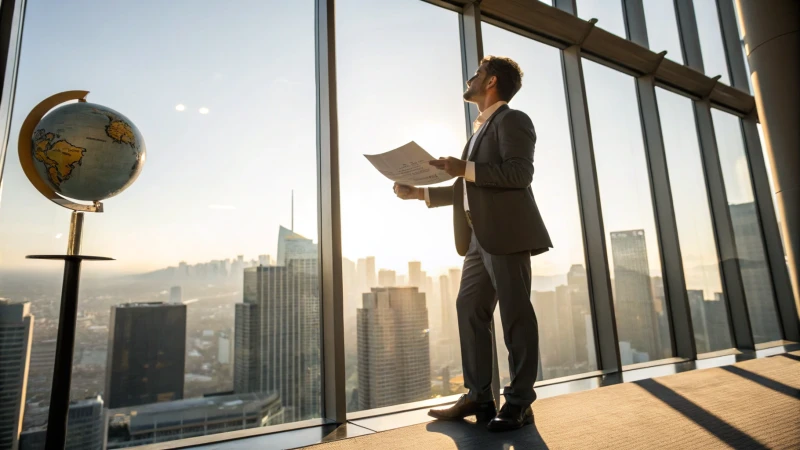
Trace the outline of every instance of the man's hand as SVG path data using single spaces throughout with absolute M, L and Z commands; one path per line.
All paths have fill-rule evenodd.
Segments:
M 422 188 L 395 183 L 393 188 L 394 192 L 400 199 L 407 200 L 424 200 L 424 192 Z
M 438 160 L 430 161 L 429 164 L 437 168 L 446 172 L 451 176 L 456 177 L 463 177 L 466 171 L 467 161 L 462 160 L 452 157 L 442 158 Z

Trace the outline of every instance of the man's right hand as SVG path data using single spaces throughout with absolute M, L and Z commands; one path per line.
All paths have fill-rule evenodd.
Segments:
M 393 189 L 398 198 L 405 200 L 424 200 L 424 189 L 416 187 L 397 183 L 395 183 Z

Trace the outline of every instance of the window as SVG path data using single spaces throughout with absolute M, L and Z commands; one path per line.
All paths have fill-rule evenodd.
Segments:
M 650 0 L 642 2 L 647 29 L 649 48 L 656 53 L 666 50 L 667 52 L 666 58 L 670 59 L 683 65 L 683 59 L 678 29 L 674 2 L 670 0 Z
M 716 243 L 708 199 L 700 150 L 697 137 L 691 100 L 658 87 L 656 93 L 670 180 L 670 184 L 680 245 L 685 280 L 694 329 L 694 335 L 698 353 L 705 353 L 733 347 L 728 319 L 727 301 L 722 285 Z
M 458 14 L 415 0 L 387 3 L 362 0 L 345 0 L 337 3 L 337 52 L 341 202 L 343 269 L 345 289 L 345 344 L 348 411 L 363 410 L 454 394 L 463 388 L 455 305 L 463 259 L 454 250 L 451 208 L 427 209 L 422 201 L 400 201 L 392 191 L 393 183 L 374 169 L 363 155 L 383 153 L 413 140 L 434 156 L 460 156 L 466 140 Z
M 700 42 L 704 68 L 706 75 L 713 77 L 717 75 L 721 75 L 720 82 L 730 85 L 729 73 L 723 44 L 718 12 L 716 4 L 716 0 L 694 0 L 694 6 L 697 26 Z
M 523 70 L 523 87 L 511 102 L 510 107 L 526 112 L 531 118 L 537 133 L 535 156 L 535 173 L 532 186 L 536 201 L 554 244 L 554 249 L 532 258 L 532 300 L 539 324 L 541 371 L 540 380 L 572 375 L 597 369 L 597 363 L 585 265 L 585 258 L 576 181 L 559 50 L 488 24 L 483 24 L 484 54 L 506 56 L 515 60 Z M 507 361 L 508 353 L 502 337 L 502 327 L 496 326 L 501 385 L 510 383 Z M 496 323 L 500 324 L 498 311 Z
M 749 166 L 745 151 L 739 119 L 731 114 L 712 109 L 712 115 L 719 154 L 736 244 L 740 269 L 754 337 L 756 343 L 763 343 L 782 339 L 782 332 L 776 308 L 770 268 L 767 261 L 763 240 L 763 234 L 754 197 Z
M 141 176 L 126 192 L 105 202 L 105 214 L 86 214 L 82 254 L 114 257 L 117 261 L 85 264 L 82 282 L 71 394 L 74 401 L 99 394 L 111 416 L 131 416 L 130 407 L 139 411 L 137 420 L 161 422 L 199 409 L 196 398 L 226 391 L 230 401 L 258 404 L 274 393 L 284 407 L 287 422 L 321 416 L 319 301 L 316 264 L 317 196 L 314 1 L 308 0 L 271 4 L 253 0 L 232 6 L 218 2 L 136 2 L 121 15 L 115 5 L 95 2 L 90 8 L 41 0 L 30 0 L 27 9 L 9 154 L 14 156 L 21 122 L 34 105 L 56 92 L 84 88 L 90 90 L 88 101 L 116 109 L 140 128 L 149 152 Z M 34 357 L 52 362 L 57 324 L 61 274 L 58 264 L 24 260 L 26 254 L 64 254 L 70 213 L 42 199 L 23 175 L 16 156 L 6 161 L 0 231 L 0 272 L 28 281 L 1 295 L 17 300 L 29 299 L 35 320 L 29 392 L 42 392 L 34 398 L 48 401 L 49 377 L 34 374 Z M 126 445 L 132 434 L 115 429 L 116 446 Z M 106 372 L 128 374 L 106 385 Z M 74 27 L 69 34 L 55 34 L 66 21 Z M 129 393 L 119 404 L 111 392 Z M 98 23 L 114 33 L 98 34 Z M 24 428 L 39 424 L 35 416 Z M 43 54 L 49 69 L 41 69 Z
M 624 21 L 622 6 L 622 0 L 577 0 L 577 16 L 587 21 L 593 18 L 598 19 L 597 27 L 624 38 L 626 37 L 626 31 Z
M 673 356 L 668 315 L 665 303 L 664 287 L 648 171 L 633 80 L 628 76 L 584 59 L 584 68 L 586 91 L 607 246 L 622 363 L 627 365 L 665 358 Z
M 734 9 L 736 16 L 737 27 L 739 39 L 741 43 L 742 52 L 746 71 L 749 90 L 750 95 L 754 95 L 754 92 L 752 84 L 752 80 L 750 74 L 751 73 L 747 54 L 745 50 L 744 36 L 743 31 L 744 27 L 741 19 L 741 15 L 736 0 L 730 0 L 734 5 Z

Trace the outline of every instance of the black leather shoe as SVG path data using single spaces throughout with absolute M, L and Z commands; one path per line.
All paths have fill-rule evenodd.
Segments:
M 451 407 L 442 409 L 433 409 L 429 410 L 428 415 L 439 420 L 461 420 L 465 417 L 475 415 L 478 421 L 486 422 L 492 419 L 496 413 L 496 408 L 493 401 L 482 403 L 475 402 L 467 398 L 467 395 L 462 395 L 460 399 Z
M 521 428 L 526 425 L 533 423 L 533 413 L 530 406 L 526 406 L 514 405 L 509 403 L 505 403 L 495 418 L 491 420 L 487 426 L 488 431 L 507 431 Z

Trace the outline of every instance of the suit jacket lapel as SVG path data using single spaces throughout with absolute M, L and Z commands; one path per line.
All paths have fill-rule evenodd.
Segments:
M 472 151 L 470 156 L 469 154 L 469 160 L 474 161 L 476 155 L 479 149 L 480 144 L 483 138 L 488 130 L 488 127 L 491 123 L 499 114 L 507 109 L 509 109 L 509 105 L 503 105 L 483 124 L 481 129 L 478 130 L 480 134 L 476 137 L 476 141 L 473 146 Z M 467 146 L 467 151 L 469 147 L 469 140 Z

